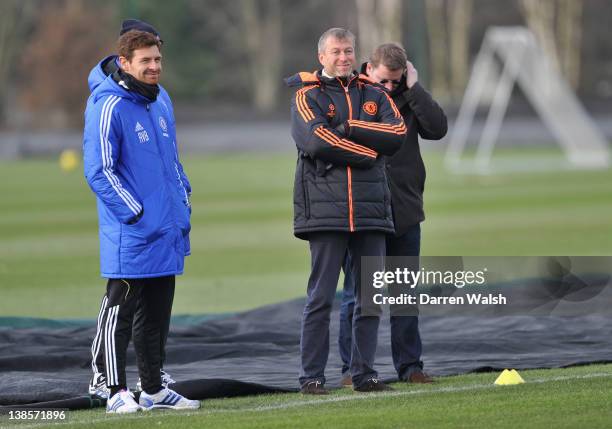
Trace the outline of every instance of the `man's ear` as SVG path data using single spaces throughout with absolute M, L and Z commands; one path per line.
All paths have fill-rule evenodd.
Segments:
M 372 71 L 373 67 L 371 63 L 369 62 L 367 62 L 366 67 L 366 73 L 369 77 L 370 76 L 372 75 Z
M 322 53 L 318 53 L 318 57 L 319 61 L 322 66 L 324 65 L 323 62 L 323 58 L 324 54 Z
M 129 70 L 129 62 L 127 58 L 123 56 L 119 56 L 119 60 L 121 69 L 125 70 L 123 71 Z

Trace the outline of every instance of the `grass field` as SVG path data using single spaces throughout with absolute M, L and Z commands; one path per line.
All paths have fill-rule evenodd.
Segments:
M 361 428 L 432 427 L 472 427 L 510 428 L 523 427 L 590 428 L 611 427 L 612 365 L 600 365 L 559 370 L 524 371 L 525 385 L 494 388 L 495 374 L 476 374 L 442 378 L 433 386 L 395 385 L 397 391 L 373 396 L 356 394 L 346 388 L 322 399 L 291 394 L 205 401 L 199 413 L 153 413 L 130 417 L 106 416 L 102 409 L 69 413 L 69 421 L 59 427 L 115 427 L 119 428 L 182 427 L 187 428 L 280 427 L 342 427 Z M 235 312 L 304 295 L 309 265 L 308 244 L 292 237 L 292 196 L 294 157 L 288 154 L 243 154 L 185 158 L 184 164 L 194 186 L 193 206 L 192 256 L 188 258 L 185 275 L 179 279 L 173 314 L 193 314 Z M 423 225 L 423 254 L 430 255 L 612 255 L 612 171 L 546 171 L 488 175 L 448 175 L 442 168 L 441 154 L 429 151 L 425 155 L 428 171 L 426 202 L 427 221 Z M 94 199 L 80 171 L 61 173 L 55 160 L 28 160 L 0 164 L 0 317 L 21 316 L 94 319 L 105 284 L 98 274 L 97 222 Z M 43 427 L 32 422 L 18 427 Z
M 295 157 L 290 154 L 240 154 L 185 158 L 184 164 L 193 184 L 193 215 L 192 254 L 187 261 L 185 275 L 179 279 L 173 314 L 196 314 L 238 311 L 303 295 L 309 267 L 308 244 L 292 236 L 292 192 Z M 443 170 L 440 153 L 427 151 L 425 158 L 428 169 L 426 200 L 427 221 L 423 225 L 423 254 L 431 255 L 612 255 L 612 171 L 550 171 L 491 175 L 449 175 Z M 59 318 L 94 318 L 105 284 L 98 274 L 98 250 L 95 202 L 80 169 L 70 173 L 61 172 L 55 160 L 27 160 L 0 164 L 0 316 L 29 316 Z
M 440 378 L 434 385 L 420 385 L 394 384 L 396 391 L 373 394 L 358 394 L 349 389 L 338 390 L 328 397 L 306 397 L 300 394 L 273 395 L 204 401 L 199 412 L 174 412 L 158 411 L 129 416 L 107 416 L 102 409 L 71 412 L 66 422 L 56 425 L 30 423 L 17 426 L 24 428 L 54 427 L 69 428 L 149 428 L 156 427 L 189 428 L 314 428 L 424 428 L 506 428 L 513 429 L 526 427 L 543 428 L 609 428 L 612 422 L 611 392 L 612 388 L 612 365 L 594 365 L 565 369 L 522 371 L 526 383 L 514 386 L 493 386 L 497 374 L 487 373 Z

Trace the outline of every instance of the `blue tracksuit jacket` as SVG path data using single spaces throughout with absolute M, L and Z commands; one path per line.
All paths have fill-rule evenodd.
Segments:
M 99 63 L 92 71 L 89 77 L 91 93 L 86 106 L 83 149 L 85 176 L 97 199 L 99 226 L 101 273 L 105 278 L 143 278 L 182 274 L 184 265 L 184 257 L 190 253 L 189 237 L 191 209 L 189 199 L 191 188 L 178 158 L 173 111 L 169 97 L 163 88 L 155 103 L 134 92 L 124 89 L 102 71 Z M 142 210 L 144 215 L 135 223 L 128 225 Z

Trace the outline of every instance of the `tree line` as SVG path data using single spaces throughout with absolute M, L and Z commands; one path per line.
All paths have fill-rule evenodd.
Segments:
M 612 71 L 606 61 L 612 50 L 612 40 L 607 35 L 607 23 L 612 13 L 612 4 L 603 0 L 353 0 L 291 2 L 286 0 L 173 0 L 111 0 L 103 3 L 90 0 L 4 0 L 0 5 L 0 124 L 5 127 L 35 126 L 44 127 L 80 126 L 87 90 L 86 81 L 89 70 L 104 56 L 113 52 L 121 20 L 130 17 L 140 18 L 154 25 L 164 38 L 164 84 L 177 104 L 204 106 L 212 111 L 230 106 L 261 114 L 271 114 L 286 108 L 287 93 L 281 79 L 297 71 L 317 69 L 316 44 L 320 33 L 333 26 L 347 27 L 357 35 L 358 57 L 363 61 L 377 44 L 387 41 L 398 41 L 404 44 L 423 81 L 444 104 L 459 104 L 469 76 L 470 64 L 479 49 L 485 29 L 493 25 L 522 25 L 531 28 L 546 53 L 559 68 L 574 88 L 584 96 L 607 97 L 612 96 Z

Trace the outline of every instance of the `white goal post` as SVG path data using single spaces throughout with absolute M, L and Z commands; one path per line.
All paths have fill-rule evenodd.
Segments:
M 611 157 L 608 142 L 589 116 L 571 88 L 556 67 L 551 63 L 538 44 L 532 33 L 526 27 L 491 27 L 486 32 L 483 43 L 475 61 L 445 156 L 445 164 L 451 171 L 491 172 L 491 157 L 515 83 L 519 85 L 528 100 L 561 147 L 572 168 L 606 168 L 610 166 Z M 474 157 L 468 160 L 463 156 L 477 107 L 489 101 L 483 99 L 485 89 L 492 81 L 496 85 L 490 101 L 490 109 Z M 501 73 L 496 61 L 496 54 L 501 62 Z

